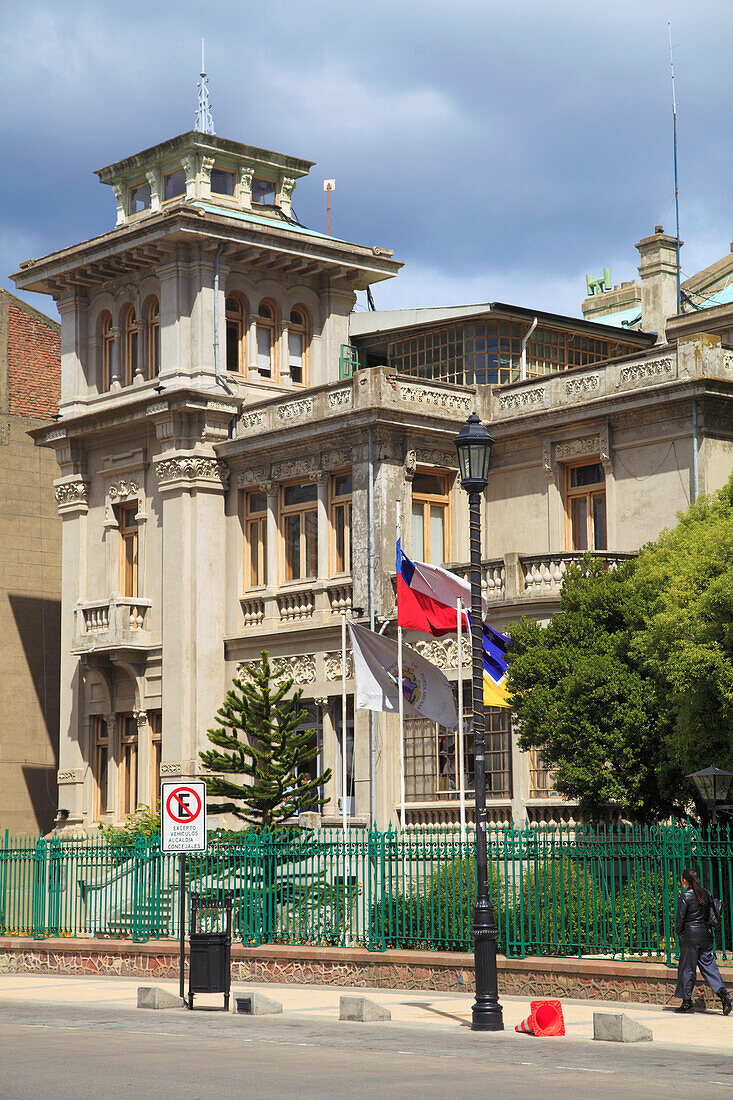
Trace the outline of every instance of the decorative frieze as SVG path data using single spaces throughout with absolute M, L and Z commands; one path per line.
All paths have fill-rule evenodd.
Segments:
M 123 479 L 119 481 L 111 484 L 108 488 L 108 495 L 113 501 L 127 498 L 133 496 L 137 496 L 140 490 L 139 482 L 134 479 Z
M 82 480 L 77 480 L 62 483 L 56 486 L 54 492 L 57 503 L 59 508 L 76 505 L 88 505 L 88 486 L 86 482 Z
M 601 449 L 601 442 L 600 435 L 596 435 L 560 442 L 555 445 L 555 456 L 557 460 L 566 460 L 589 455 L 599 454 Z
M 330 450 L 322 453 L 321 460 L 321 465 L 323 469 L 328 470 L 339 469 L 351 465 L 351 452 L 346 450 Z
M 84 769 L 70 769 L 68 770 L 59 770 L 57 774 L 57 782 L 61 784 L 78 783 L 83 782 L 84 774 Z
M 545 395 L 545 387 L 543 386 L 531 389 L 523 390 L 498 395 L 498 406 L 501 411 L 511 410 L 528 406 L 544 404 Z
M 229 474 L 228 468 L 225 462 L 212 458 L 197 456 L 188 456 L 179 458 L 166 459 L 156 463 L 156 473 L 160 483 L 181 479 L 191 480 L 199 478 L 218 481 L 226 488 Z
M 239 488 L 247 488 L 253 486 L 258 486 L 266 479 L 266 471 L 264 466 L 258 466 L 240 472 L 238 476 L 237 483 Z
M 399 396 L 406 400 L 467 413 L 472 411 L 473 397 L 449 391 L 433 389 L 422 386 L 399 382 Z
M 342 655 L 340 651 L 326 653 L 324 662 L 325 672 L 325 681 L 330 682 L 341 680 L 342 674 Z M 353 657 L 350 649 L 346 655 L 346 675 L 347 679 L 353 678 Z
M 282 404 L 277 407 L 277 419 L 282 420 L 293 419 L 305 415 L 310 415 L 313 411 L 314 402 L 312 397 L 305 397 Z
M 46 433 L 45 440 L 47 443 L 66 438 L 66 429 L 55 429 Z
M 274 677 L 286 676 L 291 678 L 296 685 L 310 684 L 316 682 L 316 663 L 315 656 L 307 654 L 281 657 L 270 657 L 270 667 Z M 261 661 L 239 662 L 236 667 L 236 678 L 241 679 L 247 679 L 252 668 L 259 670 L 261 666 Z
M 659 359 L 636 363 L 621 368 L 619 372 L 619 384 L 634 382 L 640 382 L 648 379 L 652 379 L 674 374 L 674 361 L 672 357 L 665 357 Z
M 350 406 L 352 394 L 350 388 L 333 391 L 328 393 L 328 404 L 331 409 L 336 408 Z
M 286 477 L 290 478 L 302 476 L 308 476 L 313 472 L 319 468 L 318 457 L 311 457 L 292 460 L 288 462 L 273 463 L 271 466 L 271 471 L 270 475 L 273 480 L 281 480 Z
M 417 653 L 436 666 L 443 669 L 456 669 L 458 665 L 458 647 L 456 638 L 450 638 L 443 640 L 433 639 L 429 641 L 418 641 L 412 645 Z M 472 659 L 471 644 L 471 637 L 464 637 L 461 655 L 463 667 L 470 667 Z
M 414 452 L 418 464 L 434 465 L 443 468 L 456 468 L 458 464 L 456 453 L 450 453 L 436 452 L 429 450 L 418 449 Z
M 576 378 L 567 379 L 565 383 L 565 391 L 567 395 L 578 395 L 598 390 L 601 385 L 601 376 L 597 374 L 581 376 Z
M 242 413 L 239 419 L 240 426 L 245 429 L 257 427 L 263 424 L 264 416 L 264 410 L 260 409 Z
M 147 408 L 147 414 L 150 415 L 167 412 L 169 407 L 167 401 L 159 401 L 150 404 Z

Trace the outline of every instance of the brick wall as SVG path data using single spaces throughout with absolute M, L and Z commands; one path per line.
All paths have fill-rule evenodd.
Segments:
M 8 367 L 8 410 L 11 415 L 48 420 L 57 413 L 60 394 L 61 369 L 60 360 L 60 333 L 59 326 L 30 307 L 9 296 L 8 311 L 7 361 Z

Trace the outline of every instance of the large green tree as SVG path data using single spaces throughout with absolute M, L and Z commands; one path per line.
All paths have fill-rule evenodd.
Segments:
M 555 786 L 562 795 L 577 799 L 588 816 L 601 815 L 611 803 L 632 819 L 647 822 L 688 806 L 698 795 L 685 773 L 713 764 L 733 770 L 733 478 L 719 493 L 702 499 L 679 518 L 677 526 L 643 549 L 638 558 L 610 572 L 589 556 L 579 568 L 569 571 L 561 596 L 561 610 L 546 627 L 525 619 L 510 629 L 509 682 L 522 748 L 537 747 L 547 765 L 555 769 Z M 698 804 L 698 810 L 704 818 L 706 806 Z
M 234 679 L 217 714 L 220 726 L 208 730 L 208 738 L 216 748 L 199 753 L 205 768 L 215 774 L 206 778 L 207 794 L 218 801 L 208 804 L 212 812 L 230 813 L 247 825 L 262 830 L 277 831 L 298 812 L 318 809 L 329 800 L 318 792 L 331 776 L 330 770 L 310 777 L 309 766 L 319 753 L 314 730 L 303 728 L 309 713 L 301 706 L 302 688 L 291 693 L 294 681 L 288 675 L 273 675 L 267 651 L 261 651 L 261 663 L 248 666 L 246 678 Z

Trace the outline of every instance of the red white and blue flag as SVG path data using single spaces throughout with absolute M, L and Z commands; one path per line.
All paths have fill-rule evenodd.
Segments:
M 462 618 L 464 631 L 469 626 L 466 611 L 470 608 L 471 590 L 468 582 L 442 568 L 422 562 L 414 562 L 405 555 L 401 547 L 401 540 L 398 537 L 396 561 L 397 587 L 398 625 L 404 629 L 410 629 L 437 636 L 457 632 L 457 601 L 460 600 L 463 607 Z

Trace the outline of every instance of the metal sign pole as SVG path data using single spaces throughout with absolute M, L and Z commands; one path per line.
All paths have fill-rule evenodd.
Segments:
M 186 854 L 182 852 L 179 855 L 179 916 L 180 950 L 179 963 L 180 967 L 179 984 L 179 995 L 188 1008 L 188 1002 L 185 996 L 184 972 L 185 966 L 185 928 L 186 906 Z

